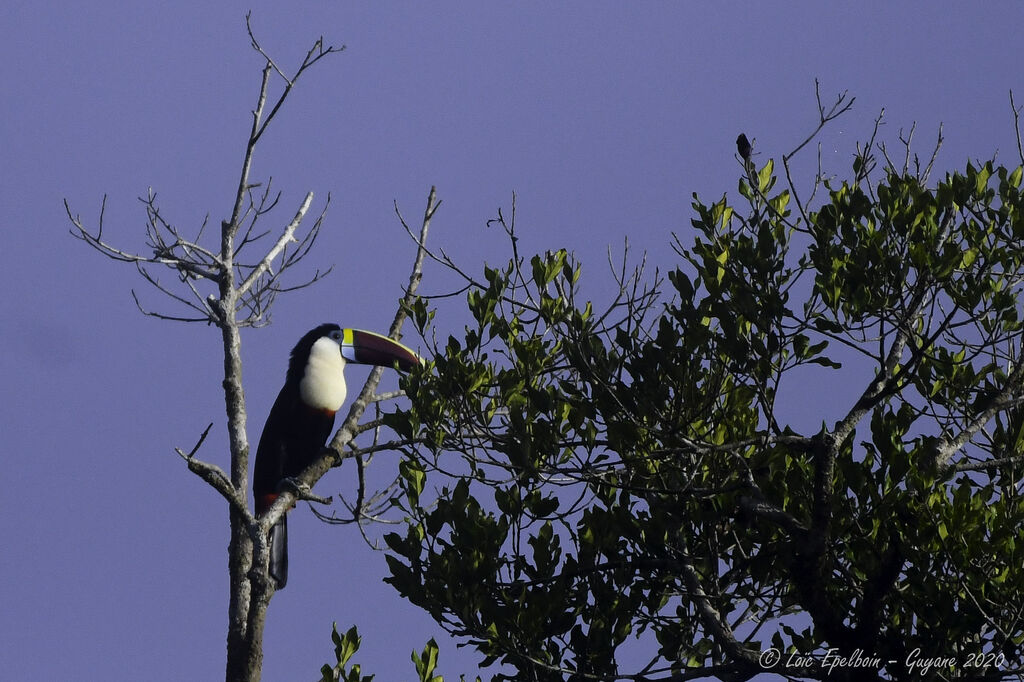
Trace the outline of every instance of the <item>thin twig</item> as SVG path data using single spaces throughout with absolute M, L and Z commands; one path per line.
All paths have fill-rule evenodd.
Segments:
M 1010 105 L 1013 115 L 1018 154 L 1021 164 L 1024 165 L 1024 146 L 1022 146 L 1022 140 L 1020 118 L 1021 112 L 1024 107 L 1018 107 L 1015 105 L 1013 92 L 1012 88 L 1009 92 Z

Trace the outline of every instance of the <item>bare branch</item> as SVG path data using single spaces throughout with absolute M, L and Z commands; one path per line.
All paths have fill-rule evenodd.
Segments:
M 929 177 L 935 161 L 944 141 L 943 132 L 943 124 L 940 123 L 937 135 L 937 140 L 925 169 L 923 173 L 918 175 L 918 178 L 923 181 L 926 181 Z
M 134 289 L 131 289 L 130 291 L 138 310 L 145 316 L 168 321 L 185 322 L 191 323 L 196 322 L 211 322 L 211 316 L 203 317 L 187 317 L 171 315 L 151 311 L 143 307 Z
M 815 78 L 815 94 L 819 117 L 818 125 L 805 140 L 798 145 L 790 152 L 782 157 L 784 161 L 792 158 L 805 146 L 812 141 L 828 122 L 842 115 L 851 109 L 856 99 L 854 96 L 847 99 L 848 91 L 844 91 L 837 96 L 836 100 L 827 111 L 821 100 L 819 80 Z
M 856 99 L 855 97 L 848 98 L 847 90 L 840 93 L 830 108 L 826 109 L 821 100 L 819 80 L 815 78 L 815 95 L 819 118 L 816 128 L 808 135 L 806 139 L 787 154 L 781 156 L 791 195 L 796 202 L 799 211 L 805 223 L 809 223 L 809 217 L 806 212 L 804 202 L 801 200 L 791 174 L 790 160 L 817 136 L 828 123 L 851 109 Z M 820 148 L 818 170 L 812 195 L 816 192 L 818 183 L 821 179 Z
M 236 511 L 245 515 L 249 515 L 245 499 L 244 491 L 240 493 L 233 485 L 225 472 L 217 466 L 195 458 L 196 453 L 202 445 L 213 425 L 212 421 L 204 430 L 196 443 L 188 453 L 179 448 L 174 449 L 186 462 L 189 470 L 196 474 L 222 495 Z
M 249 176 L 256 142 L 255 138 L 266 101 L 270 75 L 270 65 L 263 69 L 261 84 L 257 100 L 257 105 L 252 114 L 252 124 L 244 155 L 240 178 L 230 220 L 222 222 L 222 232 L 221 255 L 226 258 L 233 253 L 232 242 L 238 230 L 243 213 L 245 197 L 251 187 L 249 183 Z
M 691 597 L 695 601 L 700 618 L 707 630 L 719 645 L 730 654 L 730 658 L 734 661 L 744 663 L 752 667 L 757 666 L 757 656 L 736 639 L 735 635 L 720 613 L 714 606 L 701 584 L 700 578 L 689 557 L 680 559 L 678 566 Z
M 1004 467 L 1024 464 L 1024 454 L 976 462 L 962 462 L 957 464 L 952 467 L 952 471 L 956 472 L 979 471 L 985 471 Z
M 1008 378 L 1002 389 L 985 402 L 958 434 L 944 434 L 938 441 L 934 450 L 929 456 L 929 464 L 942 470 L 949 469 L 949 461 L 955 453 L 965 446 L 996 414 L 1020 403 L 1020 393 L 1024 390 L 1024 364 L 1018 366 Z
M 204 430 L 200 436 L 197 442 L 190 452 L 186 455 L 180 448 L 175 448 L 176 452 L 187 460 L 192 458 L 197 452 L 206 438 L 213 425 L 212 421 Z
M 270 269 L 272 262 L 286 247 L 289 242 L 295 242 L 294 234 L 308 210 L 313 198 L 313 193 L 309 192 L 292 220 L 287 226 L 277 242 L 238 288 L 237 292 L 239 296 L 244 296 L 246 293 L 261 276 Z
M 426 253 L 425 244 L 432 218 L 442 203 L 436 199 L 436 188 L 432 186 L 428 195 L 427 203 L 419 235 L 417 240 L 418 244 L 417 251 L 406 291 L 390 329 L 390 337 L 400 339 L 399 333 L 403 323 L 406 318 L 409 307 L 415 302 L 417 290 L 422 278 L 422 268 Z
M 258 128 L 254 127 L 254 131 L 250 139 L 250 144 L 255 144 L 262 135 L 281 107 L 300 76 L 309 68 L 321 59 L 331 54 L 342 52 L 346 46 L 338 48 L 331 46 L 324 47 L 323 38 L 318 38 L 307 53 L 302 63 L 293 76 L 289 79 L 270 57 L 266 53 L 259 44 L 253 33 L 251 25 L 251 10 L 246 17 L 247 30 L 253 46 L 267 61 L 265 76 L 269 76 L 269 70 L 273 68 L 285 82 L 286 86 L 264 121 Z
M 1012 88 L 1009 93 L 1010 104 L 1013 115 L 1018 154 L 1021 164 L 1024 165 L 1024 146 L 1022 146 L 1021 126 L 1020 119 L 1021 112 L 1024 107 L 1017 107 L 1015 104 Z

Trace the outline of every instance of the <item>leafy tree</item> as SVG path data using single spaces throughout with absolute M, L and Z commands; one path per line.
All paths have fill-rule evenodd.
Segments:
M 582 298 L 580 264 L 566 250 L 520 257 L 513 215 L 495 220 L 511 238 L 512 260 L 472 276 L 442 254 L 433 257 L 465 278 L 465 303 L 475 322 L 447 336 L 429 299 L 418 299 L 411 311 L 423 339 L 433 343 L 433 364 L 403 381 L 410 405 L 386 416 L 386 422 L 409 442 L 401 469 L 401 505 L 408 519 L 404 532 L 386 535 L 391 585 L 504 671 L 494 680 L 626 680 L 748 679 L 766 670 L 806 679 L 1021 679 L 1024 653 L 1024 372 L 1020 297 L 1024 275 L 1024 209 L 1021 170 L 977 162 L 935 181 L 909 148 L 901 164 L 875 139 L 878 125 L 844 181 L 819 176 L 806 197 L 791 180 L 790 161 L 815 135 L 782 158 L 787 187 L 780 189 L 773 159 L 754 167 L 743 157 L 738 202 L 693 200 L 695 238 L 672 242 L 680 263 L 663 279 L 624 264 L 616 270 L 617 296 L 603 306 Z M 813 430 L 800 428 L 790 401 L 831 395 Z M 819 104 L 820 128 L 852 104 L 842 95 L 831 108 Z

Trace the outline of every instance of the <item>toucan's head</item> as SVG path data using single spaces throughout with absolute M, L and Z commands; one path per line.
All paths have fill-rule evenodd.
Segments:
M 292 351 L 288 371 L 288 382 L 297 384 L 302 401 L 309 407 L 334 413 L 340 408 L 346 397 L 346 388 L 343 372 L 346 363 L 365 364 L 392 367 L 407 371 L 420 364 L 421 360 L 411 349 L 383 335 L 356 329 L 343 329 L 338 324 L 321 324 L 303 336 Z

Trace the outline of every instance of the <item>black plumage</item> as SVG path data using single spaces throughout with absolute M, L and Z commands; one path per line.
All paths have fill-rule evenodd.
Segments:
M 736 140 L 737 150 L 741 158 L 745 161 L 749 161 L 752 153 L 752 146 L 745 134 L 741 133 Z

